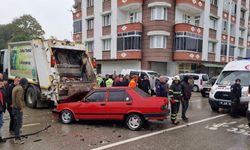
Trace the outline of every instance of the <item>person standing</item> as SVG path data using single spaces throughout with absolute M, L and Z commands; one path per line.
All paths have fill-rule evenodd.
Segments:
M 156 92 L 156 96 L 159 97 L 168 97 L 168 95 L 166 87 L 166 79 L 162 76 L 160 76 L 159 81 L 158 85 L 157 83 Z
M 4 87 L 4 83 L 2 82 L 0 82 L 0 143 L 3 143 L 7 141 L 4 139 L 3 140 L 2 133 L 2 129 L 4 121 L 3 120 L 3 114 L 5 113 L 6 107 L 5 102 L 4 95 L 3 91 L 2 91 Z
M 182 82 L 181 83 L 183 94 L 181 101 L 182 109 L 182 120 L 188 122 L 188 117 L 186 117 L 186 113 L 189 106 L 189 101 L 191 97 L 192 87 L 188 81 L 191 78 L 188 76 L 184 76 L 184 78 Z
M 139 78 L 135 75 L 133 75 L 131 81 L 130 81 L 128 86 L 132 88 L 136 88 L 137 86 L 137 78 Z
M 108 80 L 105 81 L 106 88 L 107 87 L 112 87 L 113 83 L 114 82 L 112 78 L 114 76 L 110 75 L 108 79 Z
M 242 89 L 241 84 L 240 86 L 241 81 L 240 79 L 236 79 L 235 82 L 235 84 L 231 86 L 231 95 L 232 99 L 231 110 L 231 116 L 235 118 L 236 118 L 240 117 L 238 115 L 238 107 L 240 102 L 240 98 L 242 94 Z
M 169 92 L 169 96 L 171 100 L 171 118 L 172 124 L 177 125 L 179 124 L 179 121 L 177 121 L 177 115 L 179 111 L 181 96 L 182 98 L 182 88 L 180 82 L 180 78 L 179 76 L 175 76 L 173 79 L 173 83 L 170 88 Z
M 21 78 L 19 84 L 14 87 L 12 93 L 12 111 L 14 119 L 15 135 L 14 143 L 17 144 L 22 144 L 25 142 L 21 139 L 20 132 L 21 127 L 22 129 L 23 117 L 23 112 L 25 103 L 24 102 L 24 91 L 26 88 L 28 84 L 28 80 L 24 78 Z
M 150 88 L 150 82 L 147 76 L 145 75 L 143 80 L 141 82 L 141 89 L 145 92 L 149 94 L 151 93 Z
M 99 73 L 96 78 L 97 82 L 97 86 L 100 87 L 101 87 L 101 83 L 103 82 L 103 79 Z
M 12 106 L 11 108 L 12 102 L 12 92 L 14 87 L 19 84 L 20 79 L 19 77 L 15 77 L 14 82 L 10 84 L 10 85 L 6 87 L 6 100 L 7 108 L 10 118 L 9 128 L 9 132 L 10 134 L 14 134 L 14 119 L 12 111 Z
M 123 86 L 128 86 L 130 81 L 129 75 L 125 75 L 124 79 L 123 80 L 123 84 L 122 82 Z

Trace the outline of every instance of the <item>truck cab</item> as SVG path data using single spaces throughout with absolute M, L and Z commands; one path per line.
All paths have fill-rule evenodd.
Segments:
M 229 62 L 224 68 L 220 74 L 214 85 L 213 85 L 209 94 L 209 103 L 212 109 L 213 110 L 218 111 L 219 108 L 230 108 L 231 106 L 231 102 L 232 100 L 230 95 L 231 91 L 231 87 L 235 82 L 235 81 L 238 77 L 241 81 L 242 91 L 242 96 L 240 100 L 241 105 L 239 109 L 242 111 L 246 111 L 247 107 L 248 107 L 247 103 L 250 96 L 249 92 L 250 78 L 250 60 L 241 60 L 237 61 Z

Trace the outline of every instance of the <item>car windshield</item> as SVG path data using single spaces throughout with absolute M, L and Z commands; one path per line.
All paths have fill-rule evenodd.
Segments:
M 204 81 L 208 81 L 209 79 L 208 75 L 202 75 L 202 80 Z
M 143 97 L 151 97 L 149 95 L 142 90 L 138 88 L 134 88 L 134 91 Z
M 224 71 L 219 78 L 217 83 L 215 84 L 220 85 L 232 85 L 234 84 L 236 79 L 240 79 L 241 80 L 241 84 L 242 86 L 246 86 L 250 85 L 250 71 Z
M 213 85 L 216 81 L 217 78 L 211 78 L 208 82 L 207 84 L 209 84 Z
M 149 77 L 159 77 L 160 75 L 156 72 L 149 72 L 147 73 L 151 76 Z

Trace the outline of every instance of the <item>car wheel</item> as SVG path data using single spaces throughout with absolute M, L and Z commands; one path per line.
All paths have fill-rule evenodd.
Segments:
M 134 130 L 139 130 L 142 126 L 144 121 L 142 120 L 144 120 L 143 117 L 142 117 L 138 114 L 130 114 L 126 119 L 126 123 L 128 128 L 131 130 L 136 131 Z
M 220 111 L 219 110 L 219 107 L 217 107 L 211 106 L 211 109 L 216 112 Z
M 207 94 L 201 93 L 202 97 L 206 97 L 206 95 Z
M 193 88 L 193 92 L 198 92 L 199 90 L 198 86 L 196 85 L 194 85 Z
M 32 108 L 36 108 L 37 104 L 38 97 L 38 93 L 36 89 L 36 87 L 31 86 L 29 87 L 28 88 L 26 92 L 25 99 L 26 97 L 26 103 L 28 107 Z
M 248 123 L 249 128 L 250 127 L 250 123 Z
M 63 110 L 61 113 L 60 117 L 61 121 L 65 124 L 70 124 L 74 119 L 73 113 L 71 111 L 67 110 Z

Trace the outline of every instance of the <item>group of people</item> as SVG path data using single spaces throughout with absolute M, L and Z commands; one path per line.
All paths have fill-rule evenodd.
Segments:
M 25 78 L 15 77 L 14 82 L 10 84 L 8 84 L 8 82 L 3 79 L 3 75 L 1 73 L 0 76 L 0 143 L 6 142 L 2 135 L 2 131 L 3 123 L 4 123 L 3 116 L 7 109 L 8 112 L 10 117 L 9 131 L 10 135 L 15 135 L 14 143 L 17 144 L 23 144 L 24 140 L 22 139 L 20 134 L 22 126 L 23 120 L 23 110 L 25 105 L 24 100 L 24 91 L 28 84 L 28 80 Z
M 177 119 L 177 115 L 179 111 L 180 105 L 181 103 L 182 107 L 182 119 L 187 122 L 188 121 L 188 117 L 186 115 L 187 110 L 189 105 L 189 101 L 191 97 L 192 87 L 192 86 L 189 82 L 190 77 L 188 76 L 184 76 L 184 80 L 183 78 L 182 82 L 179 76 L 175 76 L 173 79 L 173 82 L 170 86 L 168 83 L 169 78 L 162 76 L 161 77 L 155 79 L 155 95 L 159 97 L 166 97 L 170 100 L 171 104 L 171 120 L 174 125 L 178 125 L 180 123 Z M 126 86 L 134 88 L 137 87 L 141 89 L 150 95 L 154 94 L 151 90 L 150 82 L 147 76 L 140 78 L 136 75 L 131 76 L 127 75 L 123 76 L 124 75 L 119 75 L 115 76 L 111 75 L 106 75 L 103 79 L 99 74 L 97 77 L 97 86 L 100 87 L 107 87 L 122 86 Z
M 188 117 L 186 117 L 186 113 L 189 105 L 189 101 L 191 97 L 192 87 L 193 86 L 189 83 L 189 79 L 192 79 L 188 76 L 184 76 L 184 78 L 182 82 L 179 76 L 175 76 L 173 79 L 173 82 L 170 86 L 168 83 L 168 78 L 163 76 L 156 80 L 156 96 L 162 97 L 166 97 L 170 100 L 171 104 L 171 118 L 172 124 L 177 125 L 179 124 L 179 121 L 177 119 L 178 111 L 179 113 L 180 103 L 182 106 L 182 119 L 186 122 L 188 121 Z

